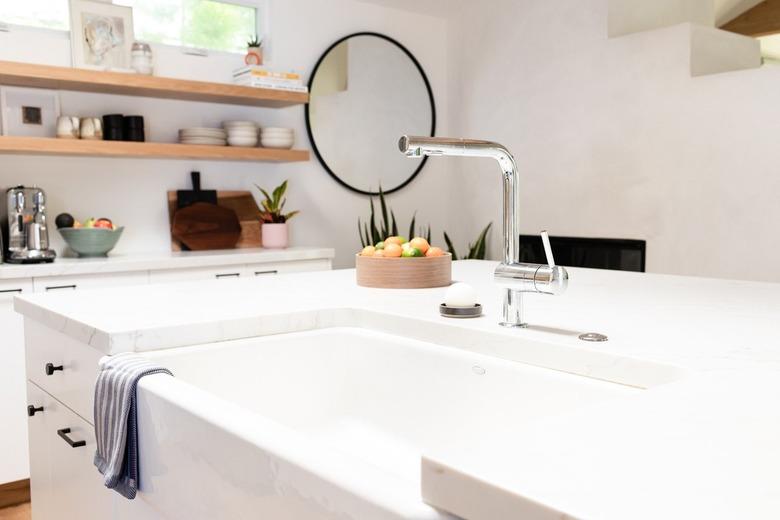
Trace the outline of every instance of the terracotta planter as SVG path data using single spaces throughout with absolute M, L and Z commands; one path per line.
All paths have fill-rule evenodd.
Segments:
M 245 57 L 245 65 L 263 65 L 263 52 L 262 47 L 247 47 L 247 53 Z
M 264 223 L 262 226 L 262 245 L 264 248 L 277 249 L 283 249 L 288 247 L 288 227 L 287 223 L 279 224 L 274 224 Z

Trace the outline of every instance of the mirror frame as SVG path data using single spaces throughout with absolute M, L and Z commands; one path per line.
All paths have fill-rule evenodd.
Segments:
M 380 38 L 396 46 L 410 59 L 422 77 L 429 98 L 432 119 L 431 123 L 430 136 L 435 136 L 436 124 L 436 108 L 432 89 L 428 78 L 420 64 L 407 48 L 394 39 L 384 34 L 373 32 L 356 32 L 341 38 L 328 47 L 318 60 L 311 73 L 308 85 L 309 93 L 311 97 L 313 83 L 317 73 L 324 60 L 335 47 L 348 39 L 359 36 L 371 36 Z M 308 137 L 315 155 L 328 174 L 340 184 L 351 191 L 371 196 L 379 195 L 379 191 L 374 192 L 362 190 L 351 185 L 340 178 L 329 166 L 318 148 L 314 139 L 310 118 L 310 100 L 305 106 L 305 120 Z M 408 178 L 401 184 L 387 191 L 381 190 L 385 195 L 398 191 L 411 183 L 424 167 L 428 159 L 427 155 L 420 161 L 418 166 Z

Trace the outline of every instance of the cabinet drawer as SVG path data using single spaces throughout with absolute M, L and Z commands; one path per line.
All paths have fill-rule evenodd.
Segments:
M 249 264 L 244 268 L 249 276 L 266 276 L 276 274 L 330 270 L 331 266 L 330 260 L 324 259 L 318 259 L 316 260 L 308 260 L 273 263 L 267 263 Z
M 148 284 L 148 274 L 145 270 L 138 272 L 134 272 L 103 274 L 78 275 L 43 277 L 33 279 L 34 292 L 70 291 L 80 289 L 88 289 L 140 285 Z
M 29 279 L 22 279 L 0 280 L 0 303 L 8 302 L 12 302 L 14 296 L 33 291 L 33 286 L 32 279 L 28 278 Z
M 92 407 L 94 387 L 98 368 L 98 361 L 104 355 L 97 350 L 76 341 L 52 329 L 29 320 L 25 320 L 26 370 L 28 379 L 59 400 L 84 418 L 92 421 L 93 411 Z
M 150 283 L 165 283 L 217 279 L 233 279 L 247 276 L 243 265 L 202 268 L 174 269 L 151 271 L 149 275 Z

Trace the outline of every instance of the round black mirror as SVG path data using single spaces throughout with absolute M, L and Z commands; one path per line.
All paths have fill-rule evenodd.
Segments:
M 306 106 L 306 126 L 315 155 L 329 174 L 346 188 L 363 194 L 374 195 L 381 189 L 386 193 L 392 193 L 409 184 L 425 165 L 425 161 L 411 161 L 398 152 L 396 143 L 402 134 L 434 136 L 436 118 L 433 94 L 428 80 L 419 63 L 407 49 L 391 38 L 377 33 L 361 32 L 344 37 L 329 47 L 316 64 L 309 81 L 310 101 Z

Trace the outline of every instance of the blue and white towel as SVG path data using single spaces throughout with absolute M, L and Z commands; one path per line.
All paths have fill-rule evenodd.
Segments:
M 97 447 L 93 463 L 104 477 L 105 486 L 116 491 L 126 498 L 131 499 L 135 498 L 139 483 L 138 478 L 138 444 L 136 390 L 139 379 L 147 375 L 162 373 L 173 375 L 170 371 L 151 362 L 145 358 L 133 353 L 124 353 L 100 359 L 100 367 L 95 387 L 94 404 L 94 416 L 95 434 Z

